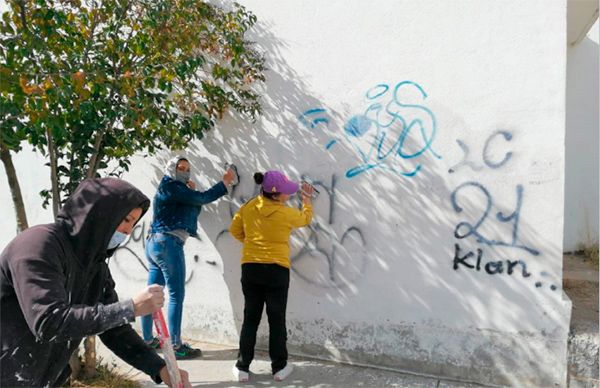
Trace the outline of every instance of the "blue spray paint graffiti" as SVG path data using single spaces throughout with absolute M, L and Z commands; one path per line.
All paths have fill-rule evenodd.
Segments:
M 320 124 L 328 125 L 329 119 L 325 116 L 326 110 L 322 108 L 313 108 L 315 109 L 310 109 L 301 114 L 298 118 L 304 125 L 313 129 L 317 127 Z
M 429 108 L 421 104 L 407 103 L 415 98 L 424 100 L 429 96 L 420 85 L 411 81 L 401 81 L 392 88 L 386 84 L 379 84 L 368 90 L 365 95 L 369 105 L 362 113 L 350 117 L 343 126 L 343 131 L 340 138 L 328 141 L 325 149 L 330 150 L 341 140 L 349 144 L 351 149 L 355 151 L 360 163 L 346 171 L 346 178 L 352 178 L 370 170 L 378 168 L 393 172 L 401 176 L 410 177 L 416 176 L 423 166 L 417 159 L 428 152 L 438 159 L 442 159 L 432 147 L 437 131 L 437 124 L 435 116 Z M 328 125 L 330 120 L 323 117 L 327 111 L 322 108 L 313 108 L 304 112 L 299 118 L 304 125 L 312 129 L 321 123 Z

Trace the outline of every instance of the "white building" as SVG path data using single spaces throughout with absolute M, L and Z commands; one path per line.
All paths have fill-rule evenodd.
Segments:
M 572 251 L 580 249 L 582 245 L 588 245 L 598 242 L 599 186 L 598 176 L 599 156 L 598 146 L 599 142 L 599 56 L 598 3 L 594 1 L 572 1 L 569 5 L 567 60 L 566 125 L 565 208 L 564 251 Z
M 306 175 L 316 182 L 321 193 L 315 204 L 316 216 L 311 228 L 296 234 L 293 243 L 293 268 L 288 313 L 289 347 L 293 353 L 482 383 L 545 386 L 566 384 L 566 357 L 571 305 L 562 288 L 563 223 L 570 226 L 565 234 L 565 250 L 580 242 L 582 224 L 598 235 L 598 75 L 590 66 L 598 67 L 598 37 L 582 38 L 591 21 L 577 22 L 576 39 L 567 38 L 567 1 L 502 1 L 318 1 L 286 2 L 247 0 L 241 2 L 258 17 L 259 24 L 252 37 L 267 55 L 269 71 L 264 91 L 265 114 L 255 125 L 229 116 L 201 142 L 186 149 L 196 177 L 204 187 L 220 178 L 224 161 L 237 163 L 242 179 L 231 198 L 205 207 L 199 219 L 205 231 L 202 241 L 190 240 L 186 246 L 188 277 L 183 333 L 198 339 L 236 344 L 243 305 L 239 276 L 240 245 L 226 233 L 229 222 L 238 205 L 255 193 L 251 173 L 271 168 L 284 169 L 294 180 Z M 122 298 L 131 295 L 145 284 L 143 244 L 152 215 L 147 215 L 128 243 L 110 262 Z M 45 164 L 41 157 L 23 151 L 15 158 L 31 224 L 51 221 L 50 213 L 41 209 L 38 191 L 48 186 L 47 170 L 30 168 Z M 127 178 L 152 197 L 169 152 L 152 159 L 137 157 Z M 15 228 L 10 195 L 4 179 L 0 187 L 0 231 L 0 248 L 12 238 Z M 264 346 L 267 333 L 264 319 L 259 342 Z

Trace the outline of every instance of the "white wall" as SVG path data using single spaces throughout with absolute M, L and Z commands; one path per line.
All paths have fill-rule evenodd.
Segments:
M 599 29 L 597 20 L 584 39 L 575 46 L 569 46 L 567 51 L 566 134 L 565 146 L 566 150 L 565 185 L 565 212 L 564 251 L 580 250 L 582 245 L 588 245 L 598 241 L 599 225 L 598 215 L 599 211 L 599 119 Z
M 253 37 L 267 54 L 269 71 L 264 92 L 265 115 L 254 124 L 229 116 L 200 143 L 190 144 L 187 154 L 203 186 L 218 180 L 225 160 L 238 164 L 242 179 L 230 198 L 205 207 L 199 219 L 206 233 L 186 245 L 188 277 L 183 334 L 211 341 L 236 343 L 243 306 L 239 277 L 240 245 L 225 232 L 234 210 L 255 192 L 251 173 L 269 168 L 282 168 L 295 180 L 306 174 L 318 183 L 321 194 L 315 203 L 316 216 L 311 228 L 294 234 L 293 269 L 288 309 L 289 347 L 294 353 L 487 383 L 523 385 L 564 385 L 566 381 L 566 345 L 571 305 L 562 290 L 562 265 L 566 40 L 565 1 L 396 1 L 321 1 L 285 2 L 247 0 L 243 2 L 261 21 Z M 110 264 L 122 296 L 130 295 L 145 284 L 145 272 L 136 257 L 143 261 L 143 235 L 151 219 L 148 215 L 126 247 L 119 250 Z M 152 196 L 168 153 L 155 159 L 139 157 L 126 177 Z M 386 136 L 378 158 L 374 138 Z M 262 323 L 260 342 L 264 347 L 267 330 Z M 466 264 L 454 259 L 457 247 Z
M 41 190 L 50 188 L 50 168 L 45 166 L 46 161 L 42 155 L 34 152 L 31 146 L 23 144 L 23 150 L 17 154 L 11 153 L 21 190 L 29 224 L 31 226 L 37 224 L 52 222 L 53 218 L 52 211 L 52 204 L 50 203 L 46 210 L 42 206 L 43 201 L 39 193 Z M 3 249 L 6 244 L 15 236 L 17 229 L 16 218 L 11 193 L 9 189 L 6 174 L 3 163 L 0 162 L 0 215 L 0 249 Z

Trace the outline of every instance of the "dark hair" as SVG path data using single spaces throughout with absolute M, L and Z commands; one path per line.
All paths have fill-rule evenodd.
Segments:
M 281 193 L 275 192 L 277 193 L 266 192 L 265 193 L 261 186 L 261 193 L 265 198 L 267 198 L 273 200 L 277 199 L 280 194 Z M 255 183 L 259 185 L 263 185 L 262 184 L 264 180 L 264 174 L 259 172 L 255 172 L 253 176 Z
M 181 161 L 185 161 L 189 163 L 189 160 L 187 158 L 183 157 L 182 157 L 178 159 L 175 165 L 177 167 Z

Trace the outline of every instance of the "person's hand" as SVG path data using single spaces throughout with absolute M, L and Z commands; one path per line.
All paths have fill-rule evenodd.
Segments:
M 192 189 L 193 190 L 197 189 L 196 188 L 196 184 L 191 180 L 188 180 L 187 183 L 188 188 Z
M 312 196 L 314 192 L 314 187 L 308 183 L 304 182 L 303 181 L 301 188 L 301 194 L 303 203 L 308 204 L 312 203 L 311 202 Z
M 164 304 L 164 298 L 163 287 L 155 284 L 154 284 L 147 287 L 142 291 L 133 297 L 134 309 L 134 316 L 143 316 L 151 314 L 156 311 L 160 309 Z
M 230 169 L 227 169 L 227 170 L 223 177 L 223 184 L 224 182 L 225 186 L 229 186 L 233 181 L 235 177 L 235 176 L 234 172 Z
M 176 388 L 178 387 L 173 387 L 173 386 L 170 381 L 170 377 L 166 366 L 161 369 L 159 373 L 160 377 L 163 381 L 168 387 Z M 189 381 L 189 376 L 187 371 L 180 369 L 179 370 L 180 374 L 182 383 L 184 388 L 191 388 L 191 384 Z

